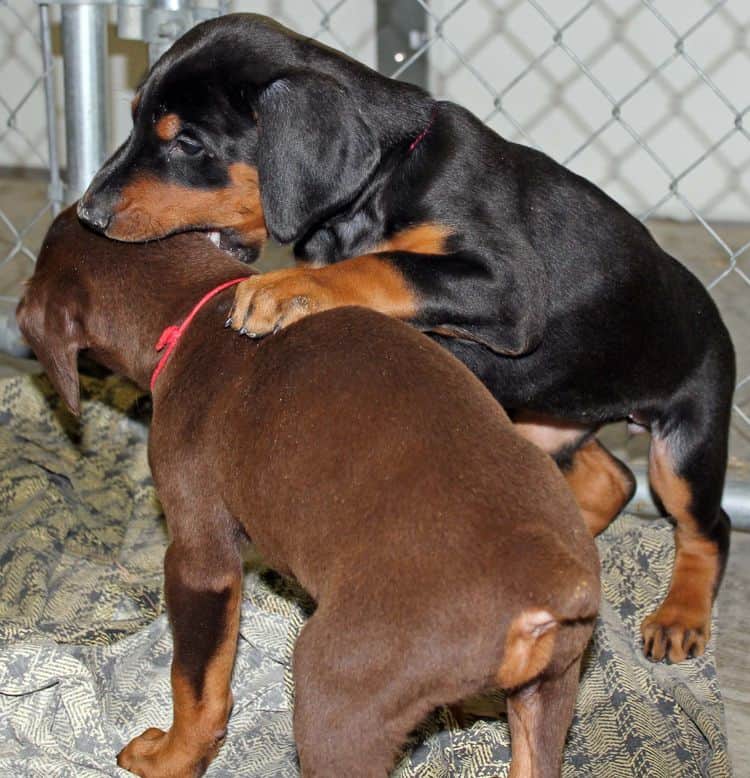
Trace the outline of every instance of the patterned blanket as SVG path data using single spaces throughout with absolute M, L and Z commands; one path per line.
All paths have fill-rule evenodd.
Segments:
M 0 450 L 4 464 L 0 484 L 0 776 L 128 776 L 115 765 L 115 755 L 128 740 L 149 726 L 168 727 L 171 715 L 169 684 L 171 640 L 163 609 L 161 564 L 167 538 L 146 461 L 148 401 L 127 383 L 113 378 L 84 378 L 82 416 L 79 423 L 64 412 L 43 377 L 0 380 Z M 672 532 L 667 523 L 623 516 L 599 538 L 604 600 L 594 639 L 586 660 L 575 716 L 566 747 L 563 776 L 670 778 L 730 775 L 722 704 L 716 676 L 712 641 L 704 657 L 675 665 L 651 664 L 640 655 L 638 624 L 665 592 L 673 559 Z M 233 681 L 235 705 L 226 742 L 207 775 L 291 778 L 298 775 L 291 723 L 293 692 L 289 667 L 294 640 L 311 605 L 293 587 L 255 563 L 247 569 L 238 658 Z M 507 774 L 511 751 L 506 719 L 483 717 L 463 729 L 445 708 L 437 711 L 414 734 L 394 774 L 400 778 L 501 778 Z

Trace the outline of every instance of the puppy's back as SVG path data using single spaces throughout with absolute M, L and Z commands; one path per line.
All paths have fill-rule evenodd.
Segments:
M 216 340 L 218 350 L 199 358 L 218 361 L 220 368 L 203 365 L 205 403 L 222 408 L 230 428 L 184 419 L 194 451 L 195 434 L 206 434 L 221 453 L 221 496 L 236 516 L 249 511 L 250 534 L 271 562 L 284 569 L 286 563 L 314 596 L 320 591 L 319 571 L 341 568 L 343 556 L 355 567 L 361 554 L 368 566 L 387 563 L 394 547 L 415 560 L 410 570 L 421 570 L 423 557 L 452 570 L 485 565 L 506 569 L 508 581 L 526 579 L 530 596 L 553 591 L 562 606 L 568 597 L 567 571 L 555 583 L 556 571 L 579 563 L 589 582 L 596 580 L 596 551 L 568 488 L 551 458 L 517 435 L 504 411 L 468 369 L 425 336 L 405 324 L 363 308 L 341 308 L 310 317 L 255 345 L 251 360 L 232 336 Z M 277 521 L 263 521 L 265 516 L 284 517 L 281 531 Z M 537 573 L 529 577 L 529 559 Z

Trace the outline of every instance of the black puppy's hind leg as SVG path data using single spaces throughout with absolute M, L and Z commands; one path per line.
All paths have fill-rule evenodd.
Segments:
M 641 628 L 645 655 L 657 661 L 667 657 L 674 663 L 690 656 L 702 654 L 709 639 L 712 607 L 725 567 L 730 544 L 730 520 L 720 506 L 726 469 L 729 419 L 731 411 L 732 376 L 723 364 L 723 373 L 718 366 L 710 374 L 714 378 L 691 388 L 690 396 L 681 398 L 653 425 L 649 465 L 649 478 L 653 491 L 675 523 L 675 558 L 670 588 L 665 599 L 656 611 L 645 619 Z
M 602 444 L 593 436 L 574 451 L 563 461 L 557 461 L 575 497 L 587 527 L 593 536 L 600 534 L 620 513 L 633 497 L 636 487 L 635 479 L 631 471 Z

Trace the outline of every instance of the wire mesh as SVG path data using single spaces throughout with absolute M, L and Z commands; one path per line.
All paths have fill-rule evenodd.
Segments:
M 645 221 L 677 216 L 699 225 L 711 255 L 687 261 L 714 295 L 732 331 L 738 352 L 739 380 L 736 389 L 733 426 L 734 448 L 746 451 L 750 438 L 750 318 L 750 229 L 725 222 L 727 218 L 747 220 L 750 197 L 750 135 L 746 126 L 750 100 L 746 81 L 750 8 L 739 0 L 712 2 L 656 2 L 652 0 L 555 2 L 541 0 L 432 2 L 411 0 L 422 7 L 431 25 L 420 49 L 393 71 L 407 74 L 410 63 L 420 56 L 433 56 L 433 88 L 462 103 L 470 93 L 474 112 L 504 135 L 540 149 L 593 180 Z
M 4 171 L 0 184 L 0 293 L 1 314 L 16 304 L 21 281 L 30 273 L 39 242 L 51 219 L 57 202 L 57 194 L 49 189 L 50 176 L 44 98 L 45 83 L 53 75 L 44 65 L 39 25 L 39 11 L 35 4 L 13 0 L 0 0 L 0 86 L 0 163 Z

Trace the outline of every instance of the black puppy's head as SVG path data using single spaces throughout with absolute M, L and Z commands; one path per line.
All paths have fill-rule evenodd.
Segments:
M 191 229 L 220 230 L 228 246 L 256 249 L 269 233 L 281 243 L 295 242 L 315 224 L 356 196 L 379 161 L 378 145 L 344 82 L 316 64 L 316 59 L 330 63 L 337 55 L 260 16 L 236 14 L 205 22 L 187 33 L 155 64 L 133 102 L 133 128 L 127 140 L 101 168 L 79 203 L 79 218 L 107 236 L 121 241 L 144 241 Z M 344 70 L 354 64 L 342 57 Z

